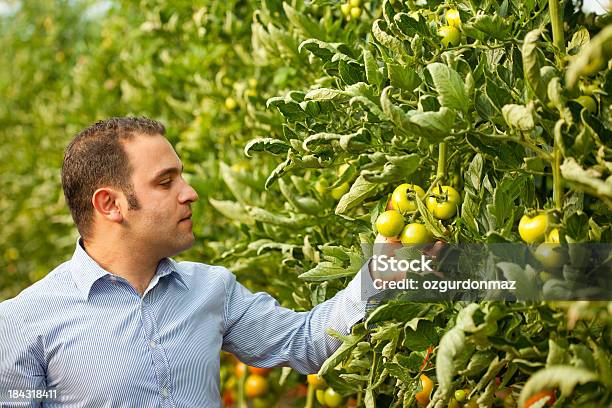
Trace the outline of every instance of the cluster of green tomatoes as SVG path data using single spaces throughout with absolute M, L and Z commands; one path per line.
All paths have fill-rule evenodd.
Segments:
M 569 260 L 566 252 L 560 244 L 560 236 L 559 229 L 554 227 L 555 219 L 551 213 L 543 212 L 537 212 L 533 214 L 526 214 L 520 219 L 518 229 L 521 239 L 528 244 L 538 244 L 534 252 L 534 256 L 545 268 L 554 269 L 561 267 Z
M 461 19 L 458 10 L 455 8 L 451 8 L 445 12 L 446 25 L 442 26 L 438 29 L 438 35 L 442 37 L 441 42 L 447 48 L 449 45 L 456 46 L 460 44 L 461 34 L 459 30 L 461 23 Z
M 345 16 L 347 20 L 354 18 L 356 19 L 360 17 L 362 13 L 361 4 L 361 0 L 349 0 L 341 5 L 341 13 Z
M 430 188 L 430 192 L 426 197 L 426 192 L 418 185 L 405 183 L 396 187 L 393 193 L 385 211 L 379 215 L 375 223 L 378 233 L 389 239 L 399 239 L 404 245 L 417 244 L 424 244 L 432 242 L 434 237 L 423 223 L 415 221 L 418 209 L 416 200 L 424 200 L 427 208 L 435 218 L 442 220 L 448 220 L 456 215 L 461 201 L 460 194 L 451 186 L 443 186 L 438 184 Z M 412 222 L 406 223 L 405 218 L 412 219 Z

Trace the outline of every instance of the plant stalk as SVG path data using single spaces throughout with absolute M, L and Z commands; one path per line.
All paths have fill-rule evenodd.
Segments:
M 313 408 L 314 406 L 315 387 L 311 384 L 309 382 L 308 387 L 307 396 L 305 408 Z
M 552 165 L 553 183 L 553 199 L 557 210 L 561 211 L 563 206 L 563 189 L 561 172 L 560 167 L 562 159 L 563 140 L 562 137 L 562 127 L 565 122 L 561 119 L 555 124 L 554 131 L 554 143 L 552 155 L 553 155 Z
M 446 167 L 446 142 L 441 142 L 439 145 L 439 150 L 436 179 L 440 180 L 440 182 L 444 183 L 445 181 Z
M 553 44 L 558 48 L 561 53 L 565 53 L 565 44 L 563 27 L 563 23 L 562 12 L 560 7 L 559 0 L 549 0 L 549 10 L 552 27 L 553 39 Z

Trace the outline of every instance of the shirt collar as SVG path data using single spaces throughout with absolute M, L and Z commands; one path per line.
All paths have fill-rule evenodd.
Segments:
M 82 243 L 82 237 L 77 239 L 76 247 L 71 262 L 71 276 L 77 287 L 87 300 L 92 286 L 97 280 L 105 276 L 111 276 L 112 274 L 103 268 L 94 260 L 90 256 L 85 250 Z M 190 289 L 187 285 L 186 281 L 179 268 L 177 262 L 170 258 L 163 258 L 158 264 L 157 270 L 153 279 L 157 280 L 164 276 L 172 274 L 176 277 L 179 285 L 186 289 Z

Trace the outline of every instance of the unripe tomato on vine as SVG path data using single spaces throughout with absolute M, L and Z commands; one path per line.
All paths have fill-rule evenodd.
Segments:
M 451 8 L 446 11 L 445 16 L 446 21 L 448 25 L 448 26 L 459 27 L 461 24 L 461 19 L 458 10 L 455 8 Z
M 526 243 L 531 244 L 543 241 L 550 225 L 553 221 L 552 217 L 546 213 L 539 213 L 532 217 L 527 214 L 523 215 L 519 222 L 518 230 L 521 237 Z
M 439 36 L 442 37 L 441 42 L 444 47 L 448 47 L 450 45 L 455 46 L 459 45 L 461 37 L 461 33 L 456 27 L 452 26 L 443 26 L 439 28 L 438 33 Z
M 451 186 L 439 186 L 439 185 L 432 188 L 429 197 L 427 197 L 426 204 L 429 211 L 437 218 L 443 220 L 449 219 L 457 213 L 461 198 L 458 192 Z
M 404 227 L 404 220 L 402 216 L 399 212 L 392 210 L 387 211 L 379 215 L 375 223 L 378 232 L 385 237 L 395 237 L 401 233 Z
M 417 206 L 415 200 L 417 197 L 422 200 L 425 196 L 425 192 L 419 185 L 405 183 L 398 186 L 393 192 L 391 200 L 393 209 L 402 213 L 417 211 Z

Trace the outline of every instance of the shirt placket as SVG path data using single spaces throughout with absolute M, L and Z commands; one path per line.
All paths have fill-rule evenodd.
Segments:
M 143 328 L 147 337 L 147 346 L 151 356 L 158 384 L 158 390 L 162 407 L 167 408 L 174 407 L 170 374 L 170 369 L 163 346 L 160 342 L 160 337 L 158 328 L 154 317 L 153 308 L 151 303 L 153 298 L 146 293 L 141 300 L 141 309 Z

